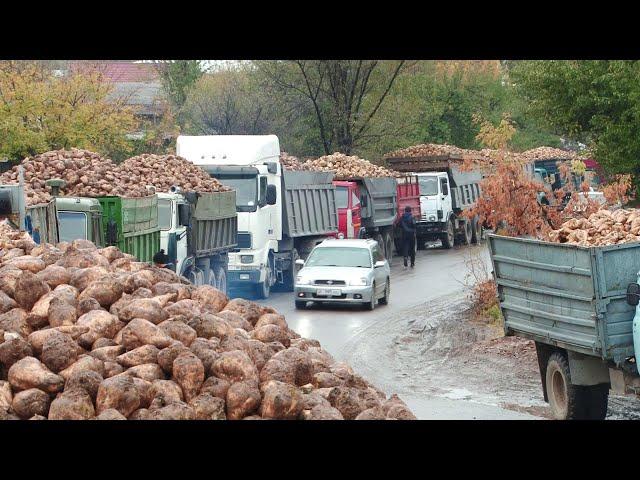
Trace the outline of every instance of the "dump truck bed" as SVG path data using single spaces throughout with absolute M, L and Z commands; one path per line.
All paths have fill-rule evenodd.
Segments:
M 151 262 L 154 254 L 160 250 L 160 228 L 158 222 L 158 198 L 155 194 L 150 196 L 137 198 L 115 197 L 97 197 L 103 209 L 103 224 L 105 244 L 117 246 L 122 251 L 133 255 L 140 261 Z M 116 239 L 110 235 L 110 222 L 114 222 L 117 232 Z
M 320 236 L 338 232 L 338 222 L 335 195 L 335 188 L 333 184 L 333 173 L 324 172 L 294 171 L 283 170 L 282 182 L 283 200 L 283 235 L 293 238 L 308 236 Z
M 237 220 L 235 191 L 224 191 L 226 192 L 197 193 L 192 210 L 192 221 L 191 240 L 188 244 L 193 246 L 195 256 L 200 257 L 231 250 L 237 245 Z
M 505 332 L 601 358 L 619 365 L 627 358 L 633 355 L 632 323 L 635 313 L 635 308 L 626 303 L 626 288 L 629 283 L 636 282 L 640 264 L 640 242 L 588 248 L 534 240 L 501 236 L 490 234 L 489 239 L 489 248 L 500 300 L 500 306 L 505 322 Z

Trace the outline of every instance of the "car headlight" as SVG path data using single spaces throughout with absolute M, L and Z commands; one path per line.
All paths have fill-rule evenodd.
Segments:
M 349 283 L 350 286 L 367 286 L 368 284 L 368 279 L 364 277 L 359 279 L 351 280 Z
M 252 255 L 241 255 L 240 258 L 242 264 L 246 264 L 253 263 L 254 259 L 254 256 Z
M 310 279 L 299 276 L 297 276 L 296 279 L 296 284 L 301 285 L 307 285 L 311 284 L 311 280 Z

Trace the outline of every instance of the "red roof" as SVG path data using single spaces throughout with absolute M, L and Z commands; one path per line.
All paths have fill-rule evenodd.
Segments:
M 134 63 L 131 61 L 83 61 L 81 62 L 72 62 L 69 67 L 71 71 L 88 70 L 94 70 L 103 74 L 107 80 L 115 83 L 136 82 L 150 82 L 158 80 L 158 74 L 153 64 L 147 63 Z

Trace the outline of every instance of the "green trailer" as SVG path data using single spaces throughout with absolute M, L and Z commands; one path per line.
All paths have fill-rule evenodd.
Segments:
M 146 197 L 134 198 L 111 196 L 97 198 L 102 208 L 103 220 L 102 224 L 106 246 L 117 246 L 121 251 L 133 255 L 140 261 L 151 262 L 155 253 L 160 250 L 160 228 L 158 222 L 158 198 L 155 194 Z

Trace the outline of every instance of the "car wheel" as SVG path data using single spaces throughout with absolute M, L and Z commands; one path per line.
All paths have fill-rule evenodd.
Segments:
M 379 303 L 383 305 L 387 305 L 389 301 L 390 291 L 390 280 L 391 279 L 387 278 L 384 294 L 384 295 L 379 301 Z
M 372 287 L 372 293 L 371 298 L 369 302 L 365 302 L 364 305 L 365 309 L 371 311 L 375 309 L 376 302 L 375 293 L 376 288 L 375 283 L 374 283 Z

